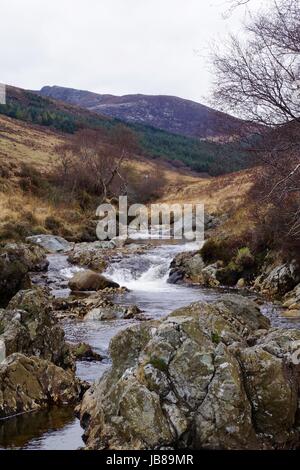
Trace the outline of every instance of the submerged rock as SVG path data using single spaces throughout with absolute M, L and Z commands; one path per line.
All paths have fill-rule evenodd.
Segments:
M 84 396 L 80 412 L 87 447 L 93 449 L 148 449 L 171 448 L 210 449 L 254 449 L 293 448 L 299 444 L 298 418 L 299 414 L 298 403 L 300 383 L 299 376 L 299 365 L 295 364 L 294 357 L 300 338 L 300 330 L 270 329 L 270 323 L 260 312 L 255 303 L 241 296 L 225 295 L 212 304 L 198 302 L 174 312 L 162 321 L 154 321 L 133 326 L 119 333 L 111 342 L 112 368 Z
M 42 247 L 50 253 L 64 252 L 68 252 L 73 248 L 74 244 L 69 242 L 63 238 L 58 236 L 41 234 L 42 235 L 38 235 L 27 237 L 26 240 L 31 243 L 36 244 Z
M 79 344 L 71 346 L 72 352 L 76 359 L 76 360 L 91 361 L 99 361 L 103 360 L 103 357 L 95 352 L 93 350 L 90 345 L 89 345 L 85 343 L 79 343 Z
M 90 270 L 82 271 L 75 274 L 69 282 L 69 286 L 72 292 L 79 291 L 95 291 L 102 290 L 109 287 L 116 288 L 120 287 L 118 284 L 106 278 L 102 275 Z
M 67 371 L 59 367 L 48 361 L 35 357 L 27 357 L 21 354 L 12 354 L 0 364 L 0 419 L 17 414 L 35 411 L 50 405 L 63 405 L 78 402 L 81 392 L 81 387 L 79 382 L 71 371 Z
M 20 289 L 30 287 L 30 281 L 28 273 L 32 271 L 43 271 L 47 269 L 49 263 L 47 262 L 45 251 L 40 247 L 27 244 L 20 244 L 10 243 L 0 249 L 0 306 L 6 306 L 8 302 Z
M 54 302 L 54 314 L 59 318 L 81 318 L 87 320 L 94 320 L 99 321 L 103 320 L 126 319 L 147 320 L 140 309 L 135 305 L 124 306 L 113 302 L 111 299 L 116 293 L 124 294 L 124 288 L 116 289 L 107 288 L 101 291 L 95 292 L 87 297 L 75 298 L 71 297 L 67 299 L 56 299 Z

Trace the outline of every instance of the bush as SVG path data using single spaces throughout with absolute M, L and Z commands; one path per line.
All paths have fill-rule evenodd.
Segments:
M 21 216 L 22 220 L 27 222 L 32 226 L 37 224 L 38 223 L 37 219 L 34 214 L 30 211 L 26 211 L 23 213 L 21 213 Z
M 53 216 L 47 216 L 45 220 L 45 227 L 50 231 L 57 232 L 63 225 L 62 221 L 59 219 Z
M 36 226 L 34 226 L 31 231 L 31 234 L 34 235 L 48 234 L 49 233 L 45 228 L 45 227 L 38 225 Z
M 227 266 L 217 271 L 216 276 L 218 281 L 223 285 L 232 286 L 236 285 L 239 279 L 241 278 L 242 274 L 242 269 L 237 266 L 232 260 Z
M 239 249 L 234 261 L 235 261 L 235 263 L 239 268 L 244 269 L 250 268 L 254 266 L 255 262 L 254 256 L 251 253 L 250 249 L 248 247 L 244 247 Z
M 80 211 L 73 210 L 68 212 L 67 217 L 68 222 L 73 223 L 80 223 L 82 221 L 83 215 Z
M 29 192 L 41 196 L 46 195 L 49 191 L 49 183 L 45 177 L 36 169 L 30 165 L 26 164 L 22 164 L 19 174 L 20 179 L 19 180 L 19 185 L 22 190 L 27 193 Z
M 212 238 L 209 238 L 204 244 L 200 252 L 204 262 L 207 263 L 212 263 L 221 260 L 227 263 L 231 258 L 231 252 L 230 248 L 224 239 L 223 241 Z
M 9 222 L 3 225 L 0 229 L 0 239 L 3 240 L 23 240 L 32 233 L 32 229 L 29 223 L 25 221 L 26 222 Z

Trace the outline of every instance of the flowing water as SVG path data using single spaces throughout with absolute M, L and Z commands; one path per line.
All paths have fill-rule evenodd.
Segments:
M 218 298 L 225 289 L 212 289 L 170 284 L 167 282 L 170 264 L 176 254 L 183 251 L 197 249 L 196 245 L 191 243 L 186 245 L 178 245 L 166 244 L 158 245 L 141 254 L 134 254 L 110 265 L 105 275 L 121 285 L 131 290 L 127 293 L 114 300 L 123 305 L 135 304 L 143 311 L 147 317 L 158 318 L 165 316 L 175 309 L 199 300 L 210 302 Z M 82 431 L 79 422 L 74 416 L 73 409 L 65 408 L 18 416 L 0 422 L 0 448 L 46 449 L 76 449 L 84 445 L 81 439 Z M 107 357 L 102 362 L 77 362 L 77 376 L 92 383 L 99 379 L 110 364 L 108 353 L 109 342 L 115 334 L 135 322 L 131 320 L 98 321 L 86 320 L 71 320 L 63 322 L 67 341 L 72 343 L 85 342 L 91 345 L 95 351 Z M 33 282 L 48 285 L 56 297 L 67 297 L 70 292 L 68 288 L 68 280 L 76 272 L 81 269 L 68 263 L 66 255 L 61 254 L 49 255 L 49 268 L 47 274 L 38 275 L 33 278 Z M 266 303 L 262 307 L 262 312 L 269 317 L 274 326 L 289 327 L 299 327 L 299 324 L 281 317 L 278 306 Z

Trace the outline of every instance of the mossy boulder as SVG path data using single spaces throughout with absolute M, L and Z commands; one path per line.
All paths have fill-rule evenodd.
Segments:
M 271 329 L 269 322 L 260 312 L 255 303 L 241 296 L 225 295 L 212 304 L 198 302 L 175 311 L 165 319 L 128 328 L 112 339 L 111 346 L 112 366 L 110 371 L 84 395 L 80 413 L 88 448 L 95 449 L 188 449 L 287 449 L 299 446 L 300 441 L 298 425 L 300 388 L 299 366 L 295 359 L 300 339 L 300 330 Z
M 46 288 L 35 287 L 36 288 L 19 292 L 10 302 L 6 310 L 0 310 L 0 338 L 5 346 L 5 353 L 6 357 L 16 352 L 20 352 L 26 354 L 44 358 L 65 369 L 74 368 L 74 362 L 69 348 L 64 339 L 64 331 L 58 323 L 52 312 L 51 298 Z
M 30 287 L 30 281 L 28 273 L 32 271 L 43 271 L 47 269 L 49 263 L 47 261 L 45 252 L 41 247 L 25 244 L 16 244 L 12 243 L 6 245 L 0 249 L 0 306 L 6 306 L 9 301 L 20 289 Z
M 72 345 L 71 348 L 72 352 L 76 360 L 89 361 L 100 361 L 104 358 L 102 356 L 98 354 L 94 351 L 93 350 L 91 346 L 85 343 L 78 343 L 80 344 Z
M 73 371 L 67 371 L 43 359 L 36 357 L 30 357 L 20 354 L 12 354 L 0 364 L 0 419 L 15 415 L 39 410 L 52 405 L 62 405 L 75 403 L 79 400 L 81 393 L 81 386 L 79 381 L 75 377 Z

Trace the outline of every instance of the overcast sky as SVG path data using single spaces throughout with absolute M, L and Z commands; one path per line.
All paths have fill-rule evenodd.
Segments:
M 29 89 L 38 89 L 45 85 L 58 85 L 120 95 L 132 93 L 159 94 L 169 94 L 204 102 L 208 95 L 212 79 L 208 64 L 209 46 L 213 41 L 222 42 L 228 31 L 241 32 L 241 23 L 245 14 L 245 8 L 239 8 L 226 20 L 222 15 L 228 8 L 227 0 L 50 0 L 0 0 L 0 81 Z M 256 9 L 267 0 L 251 0 L 252 9 Z

